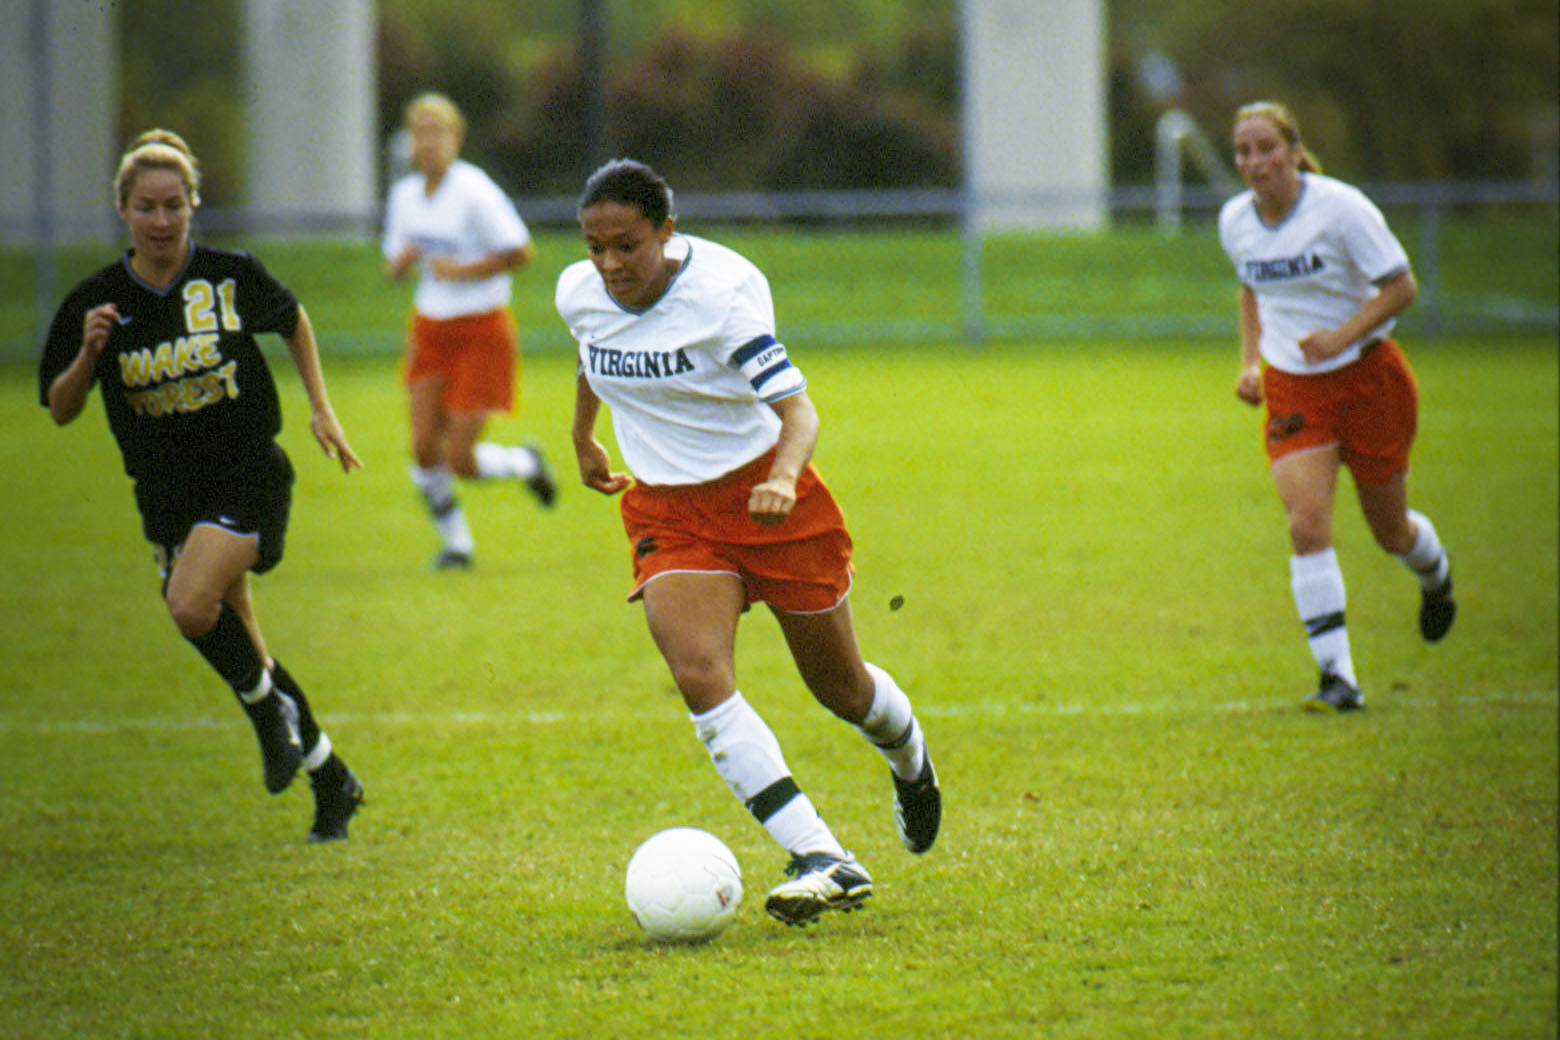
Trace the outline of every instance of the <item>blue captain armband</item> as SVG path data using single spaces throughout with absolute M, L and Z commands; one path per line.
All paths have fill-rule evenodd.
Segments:
M 755 393 L 766 402 L 773 402 L 802 390 L 806 385 L 805 377 L 791 362 L 784 346 L 774 336 L 766 334 L 751 341 L 733 353 L 729 363 L 748 380 Z

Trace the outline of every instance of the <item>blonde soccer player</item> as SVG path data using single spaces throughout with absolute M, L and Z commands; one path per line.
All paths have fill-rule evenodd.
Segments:
M 417 275 L 403 376 L 408 395 L 413 461 L 411 473 L 443 543 L 433 562 L 437 569 L 466 568 L 473 562 L 474 537 L 456 492 L 457 481 L 510 479 L 522 482 L 544 507 L 553 505 L 556 487 L 545 460 L 534 446 L 500 444 L 482 439 L 489 417 L 514 410 L 519 355 L 517 334 L 509 309 L 512 274 L 531 264 L 536 252 L 528 229 L 505 192 L 480 168 L 459 157 L 465 136 L 465 118 L 449 98 L 432 92 L 418 95 L 405 108 L 415 170 L 394 183 L 388 196 L 382 245 L 389 278 L 398 281 Z
M 1419 628 L 1425 641 L 1440 641 L 1456 616 L 1449 558 L 1429 517 L 1408 507 L 1407 477 L 1418 417 L 1418 385 L 1401 348 L 1391 334 L 1396 321 L 1418 294 L 1408 257 L 1377 207 L 1358 189 L 1322 174 L 1285 105 L 1258 101 L 1240 108 L 1233 122 L 1236 167 L 1248 189 L 1226 202 L 1218 218 L 1221 241 L 1239 280 L 1240 371 L 1235 392 L 1252 407 L 1266 403 L 1265 442 L 1271 473 L 1289 521 L 1291 590 L 1321 679 L 1302 706 L 1316 711 L 1346 711 L 1365 706 L 1347 636 L 1345 583 L 1332 540 L 1332 520 L 1339 470 L 1350 470 L 1364 517 L 1380 547 L 1400 560 L 1420 582 Z
M 41 402 L 60 426 L 76 420 L 96 385 L 133 488 L 145 535 L 156 551 L 166 606 L 180 633 L 235 692 L 260 740 L 266 789 L 276 795 L 304 768 L 316 799 L 311 840 L 345 839 L 364 788 L 320 729 L 300 684 L 268 651 L 255 613 L 249 579 L 276 566 L 283 554 L 295 471 L 276 438 L 283 422 L 276 386 L 255 336 L 275 332 L 285 343 L 309 399 L 311 431 L 324 451 L 348 473 L 359 465 L 328 400 L 312 326 L 294 294 L 249 253 L 212 249 L 191 241 L 190 224 L 199 200 L 199 164 L 183 138 L 164 129 L 143 133 L 122 156 L 114 184 L 119 213 L 129 229 L 132 246 L 122 258 L 78 283 L 61 303 L 50 325 L 39 369 Z

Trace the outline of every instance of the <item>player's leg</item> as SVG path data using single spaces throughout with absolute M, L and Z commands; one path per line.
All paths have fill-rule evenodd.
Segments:
M 302 764 L 308 775 L 315 802 L 314 819 L 308 836 L 311 841 L 341 840 L 348 838 L 348 822 L 364 799 L 364 786 L 337 752 L 329 736 L 320 728 L 301 685 L 278 660 L 270 658 L 270 673 L 278 694 L 295 707 L 303 756 Z
M 1451 627 L 1456 611 L 1449 558 L 1430 519 L 1407 507 L 1406 479 L 1400 475 L 1383 484 L 1356 484 L 1362 512 L 1377 542 L 1418 576 L 1421 584 L 1419 623 L 1422 636 L 1429 642 L 1439 641 Z
M 408 399 L 411 428 L 413 459 L 411 478 L 421 493 L 444 546 L 433 562 L 436 567 L 442 569 L 469 566 L 474 545 L 470 529 L 455 492 L 455 476 L 445 460 L 444 441 L 446 433 L 447 418 L 442 401 L 446 380 L 441 376 L 429 376 L 408 384 Z
M 870 880 L 843 848 L 795 782 L 774 733 L 735 687 L 734 645 L 737 626 L 746 601 L 741 579 L 732 573 L 661 573 L 644 586 L 642 599 L 651 634 L 666 661 L 690 711 L 695 730 L 722 779 L 774 839 L 792 855 L 792 865 L 826 859 L 842 866 L 833 892 L 813 897 L 777 916 L 793 924 L 803 924 L 828 908 L 850 909 L 871 893 Z
M 1419 623 L 1422 636 L 1431 643 L 1440 640 L 1452 626 L 1456 611 L 1448 556 L 1433 525 L 1425 515 L 1408 509 L 1407 483 L 1410 455 L 1418 424 L 1418 386 L 1399 344 L 1388 339 L 1370 356 L 1360 362 L 1372 379 L 1367 405 L 1351 411 L 1343 429 L 1362 512 L 1377 542 L 1419 577 L 1421 588 Z
M 1346 623 L 1346 589 L 1332 541 L 1332 517 L 1340 460 L 1336 444 L 1288 453 L 1272 463 L 1272 476 L 1287 514 L 1291 541 L 1291 587 L 1297 611 L 1306 629 L 1310 649 L 1322 675 L 1318 691 L 1303 703 L 1311 710 L 1346 710 L 1362 706 L 1349 645 Z
M 237 533 L 215 524 L 199 523 L 192 528 L 168 573 L 165 594 L 168 609 L 180 632 L 231 687 L 251 721 L 261 746 L 266 789 L 274 795 L 287 787 L 302 762 L 302 749 L 296 726 L 286 703 L 276 694 L 252 610 L 242 613 L 231 604 L 248 605 L 247 571 L 259 561 L 259 535 Z
M 543 506 L 552 506 L 556 496 L 556 484 L 539 449 L 526 445 L 505 445 L 481 440 L 487 418 L 495 414 L 508 414 L 514 410 L 518 363 L 518 349 L 514 324 L 507 311 L 502 310 L 467 321 L 464 345 L 454 361 L 445 403 L 450 415 L 451 427 L 446 442 L 446 463 L 463 479 L 510 479 L 522 481 Z
M 523 482 L 544 506 L 552 506 L 556 495 L 556 484 L 539 449 L 528 445 L 503 445 L 481 439 L 489 414 L 485 412 L 450 413 L 446 444 L 446 463 L 458 477 L 477 480 L 511 479 Z
M 940 791 L 921 727 L 909 698 L 887 671 L 863 659 L 856 639 L 848 597 L 829 610 L 816 612 L 774 611 L 803 680 L 818 701 L 842 719 L 853 724 L 888 760 L 896 794 L 896 821 L 902 843 L 911 851 L 919 854 L 931 848 L 940 825 L 941 809 Z

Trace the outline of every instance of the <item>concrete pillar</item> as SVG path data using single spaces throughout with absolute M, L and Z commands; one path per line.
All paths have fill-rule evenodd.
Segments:
M 960 0 L 965 178 L 975 209 L 972 218 L 977 230 L 1020 229 L 1094 229 L 1107 222 L 1108 160 L 1106 40 L 1104 0 Z
M 246 0 L 244 7 L 245 80 L 244 102 L 248 141 L 247 208 L 257 231 L 269 225 L 281 230 L 360 230 L 374 226 L 378 210 L 377 86 L 375 72 L 375 5 L 373 0 Z
M 0 0 L 0 98 L 0 185 L 0 242 L 36 244 L 113 237 L 117 227 L 110 187 L 121 145 L 115 138 L 118 69 L 117 4 L 106 0 Z

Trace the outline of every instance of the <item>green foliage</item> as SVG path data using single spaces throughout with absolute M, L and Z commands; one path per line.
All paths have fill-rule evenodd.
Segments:
M 780 35 L 757 28 L 714 33 L 706 22 L 697 29 L 672 22 L 641 42 L 609 68 L 603 90 L 609 151 L 651 161 L 685 190 L 790 189 L 808 187 L 951 185 L 957 181 L 958 149 L 953 112 L 954 46 L 951 23 L 918 28 L 902 48 L 897 40 L 854 49 L 851 61 L 831 73 Z M 502 181 L 525 193 L 572 193 L 588 172 L 585 84 L 572 40 L 560 40 L 541 57 L 506 47 L 493 11 L 428 13 L 423 24 L 388 11 L 381 39 L 382 119 L 387 134 L 399 124 L 403 102 L 420 90 L 434 88 L 448 93 L 468 116 L 471 157 L 489 163 Z
M 1498 179 L 1556 175 L 1557 98 L 1560 94 L 1560 29 L 1553 4 L 1535 0 L 1393 0 L 1377 3 L 1305 0 L 1277 5 L 1225 0 L 1111 0 L 1116 42 L 1134 41 L 1117 52 L 1117 113 L 1138 109 L 1132 135 L 1141 173 L 1152 154 L 1152 138 L 1140 115 L 1148 103 L 1127 69 L 1149 45 L 1165 50 L 1181 67 L 1185 86 L 1175 101 L 1191 111 L 1218 143 L 1227 140 L 1231 115 L 1239 105 L 1261 97 L 1288 102 L 1310 142 L 1330 171 L 1355 180 Z M 1118 163 L 1127 145 L 1117 136 Z M 1125 127 L 1112 115 L 1119 136 Z
M 1552 5 L 1535 0 L 1393 0 L 1387 3 L 1317 0 L 1277 5 L 1218 0 L 1106 0 L 1108 101 L 1113 182 L 1140 185 L 1153 176 L 1153 124 L 1167 103 L 1185 106 L 1221 144 L 1236 106 L 1259 95 L 1286 99 L 1329 169 L 1354 180 L 1554 177 L 1556 171 L 1560 36 Z M 660 159 L 688 191 L 954 184 L 958 175 L 958 46 L 954 0 L 848 0 L 827 4 L 776 4 L 762 0 L 605 0 L 608 148 Z M 383 0 L 379 5 L 380 130 L 387 135 L 400 124 L 402 105 L 418 90 L 442 89 L 460 104 L 471 123 L 468 153 L 516 194 L 573 193 L 592 163 L 578 48 L 581 3 L 495 4 L 470 0 Z M 208 167 L 207 202 L 227 206 L 243 198 L 241 21 L 238 0 L 191 5 L 170 0 L 125 0 L 116 5 L 121 33 L 122 135 L 165 124 L 187 134 Z M 1164 53 L 1179 66 L 1182 87 L 1169 98 L 1154 98 L 1141 83 L 1140 64 L 1151 53 Z
M 128 0 L 117 5 L 120 44 L 118 133 L 124 145 L 145 130 L 159 126 L 177 131 L 189 142 L 202 164 L 202 198 L 207 205 L 231 205 L 244 197 L 245 147 L 242 118 L 242 84 L 237 74 L 243 67 L 240 0 L 211 0 L 194 8 L 184 0 Z M 111 176 L 105 176 L 105 197 Z
M 300 474 L 287 560 L 255 586 L 270 649 L 304 682 L 370 794 L 347 845 L 306 846 L 309 800 L 302 785 L 268 800 L 243 715 L 161 613 L 130 498 L 97 410 L 59 431 L 33 403 L 26 372 L 0 371 L 0 459 L 10 498 L 0 550 L 8 650 L 0 662 L 0 1022 L 11 1037 L 613 1037 L 1370 1038 L 1424 1040 L 1553 1035 L 1556 1026 L 1557 528 L 1560 373 L 1548 338 L 1409 345 L 1425 400 L 1413 489 L 1455 554 L 1463 612 L 1446 643 L 1427 648 L 1414 631 L 1414 578 L 1377 550 L 1345 493 L 1336 536 L 1350 586 L 1350 628 L 1371 708 L 1358 717 L 1314 718 L 1294 706 L 1314 676 L 1289 599 L 1282 517 L 1261 460 L 1255 414 L 1233 401 L 1226 346 L 1091 338 L 977 351 L 946 345 L 797 350 L 824 421 L 818 464 L 841 500 L 858 544 L 854 609 L 862 643 L 916 698 L 948 793 L 946 832 L 925 858 L 907 856 L 894 839 L 887 772 L 878 756 L 808 699 L 765 612 L 744 619 L 739 648 L 743 689 L 776 728 L 798 780 L 874 875 L 879 891 L 864 912 L 787 931 L 760 912 L 783 858 L 715 777 L 626 591 L 627 555 L 614 503 L 569 483 L 550 514 L 509 486 L 466 490 L 480 561 L 467 575 L 428 572 L 433 537 L 405 475 L 404 404 L 391 357 L 326 358 L 332 397 L 367 469 L 343 478 L 309 440 L 296 379 L 283 375 L 287 444 Z M 706 947 L 656 948 L 638 936 L 622 904 L 622 870 L 638 840 L 674 822 L 709 826 L 738 853 L 749 895 L 732 930 Z M 499 440 L 535 435 L 566 474 L 573 366 L 565 353 L 527 358 L 524 414 L 494 426 Z M 350 309 L 325 281 L 297 286 L 322 315 Z M 893 292 L 898 270 L 887 264 L 855 293 Z

